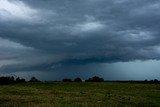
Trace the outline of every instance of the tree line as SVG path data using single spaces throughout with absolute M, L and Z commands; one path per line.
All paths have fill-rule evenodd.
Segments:
M 23 78 L 22 78 L 19 77 L 15 78 L 12 76 L 3 77 L 5 76 L 1 77 L 0 78 L 0 82 L 1 86 L 2 84 L 6 85 L 5 84 L 20 83 L 33 82 L 43 82 L 39 80 L 37 78 L 33 77 L 28 81 L 27 81 Z M 82 79 L 78 77 L 73 80 L 68 78 L 65 78 L 61 81 L 64 82 L 103 82 L 104 80 L 104 79 L 97 76 L 95 76 L 86 80 L 82 80 Z M 47 82 L 46 80 L 45 82 Z
M 156 79 L 152 80 L 137 81 L 132 81 L 134 80 L 128 81 L 104 81 L 104 79 L 100 77 L 96 76 L 94 76 L 88 79 L 84 80 L 82 80 L 82 79 L 78 77 L 72 80 L 73 79 L 65 78 L 61 80 L 63 81 L 56 81 L 59 82 L 115 82 L 130 83 L 147 83 L 156 84 L 160 84 L 160 81 Z M 35 77 L 30 77 L 32 78 L 28 81 L 27 81 L 23 78 L 18 77 L 16 78 L 15 78 L 12 76 L 3 77 L 5 76 L 1 77 L 0 78 L 0 85 L 4 85 L 16 83 L 20 83 L 35 82 L 44 82 L 39 80 Z M 45 82 L 47 82 L 46 80 Z
M 2 85 L 6 85 L 14 83 L 20 83 L 33 82 L 41 82 L 41 81 L 37 79 L 34 77 L 33 77 L 28 81 L 27 81 L 23 78 L 18 77 L 16 78 L 12 77 L 14 76 L 9 76 L 5 77 L 4 76 L 0 77 L 0 84 Z
M 104 82 L 104 79 L 97 76 L 94 76 L 94 77 L 87 79 L 83 81 L 82 80 L 82 79 L 78 77 L 73 80 L 72 79 L 68 79 L 66 78 L 61 81 L 66 82 Z

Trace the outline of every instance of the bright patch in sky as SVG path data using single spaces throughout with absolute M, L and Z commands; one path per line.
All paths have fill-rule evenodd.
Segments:
M 72 30 L 74 31 L 71 33 L 75 34 L 79 33 L 92 32 L 98 31 L 104 28 L 104 25 L 102 23 L 98 22 L 86 22 L 84 23 L 76 24 Z
M 20 62 L 13 60 L 0 60 L 0 68 L 6 65 L 18 64 Z
M 31 49 L 31 48 L 23 46 L 23 45 L 15 42 L 4 39 L 0 38 L 0 50 L 2 48 L 6 48 L 19 49 Z
M 83 31 L 88 31 L 97 30 L 103 28 L 103 25 L 101 23 L 97 22 L 91 22 L 87 23 L 78 25 L 81 29 Z
M 0 0 L 0 16 L 4 18 L 5 20 L 5 18 L 9 19 L 13 18 L 26 19 L 30 19 L 32 18 L 32 14 L 33 16 L 36 12 L 36 11 L 30 8 L 21 1 L 17 0 L 12 1 L 6 0 Z

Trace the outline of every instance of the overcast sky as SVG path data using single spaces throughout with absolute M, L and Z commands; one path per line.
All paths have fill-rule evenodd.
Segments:
M 78 76 L 84 79 L 96 75 L 100 76 L 107 80 L 131 80 L 156 79 L 154 78 L 160 79 L 160 25 L 160 0 L 0 0 L 0 75 L 15 75 L 27 78 L 34 76 L 44 80 L 59 80 L 63 78 L 73 78 Z

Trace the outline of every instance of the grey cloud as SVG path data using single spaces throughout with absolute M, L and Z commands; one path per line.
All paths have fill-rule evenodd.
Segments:
M 3 66 L 1 69 L 2 70 L 9 68 L 15 69 L 15 71 L 32 70 L 48 70 L 48 67 L 51 67 L 55 64 L 62 64 L 63 66 L 75 64 L 103 63 L 120 62 L 124 62 L 136 60 L 146 60 L 153 59 L 160 60 L 159 42 L 160 38 L 159 37 L 160 32 L 159 31 L 160 14 L 158 12 L 160 9 L 160 4 L 159 0 L 155 0 L 151 1 L 147 0 L 103 0 L 61 0 L 63 1 L 57 0 L 52 1 L 48 0 L 28 0 L 22 1 L 28 8 L 37 12 L 31 22 L 27 21 L 31 19 L 16 20 L 15 17 L 10 16 L 10 19 L 6 21 L 2 21 L 3 16 L 1 14 L 6 15 L 3 11 L 0 10 L 0 37 L 7 40 L 23 45 L 25 47 L 32 48 L 32 50 L 17 50 L 17 57 L 14 57 L 14 60 L 20 60 L 22 63 L 20 68 L 16 65 Z M 10 54 L 6 57 L 10 58 L 15 51 L 15 49 L 11 48 L 7 48 Z M 24 65 L 28 62 L 31 62 L 35 57 L 35 61 L 33 65 Z M 6 52 L 0 46 L 0 53 Z M 42 63 L 45 66 L 40 67 Z M 55 60 L 55 56 L 59 57 Z M 26 58 L 28 59 L 24 64 Z M 50 63 L 45 63 L 48 61 Z

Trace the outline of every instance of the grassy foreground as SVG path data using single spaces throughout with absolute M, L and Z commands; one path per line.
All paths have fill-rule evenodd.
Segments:
M 138 107 L 136 106 L 143 107 L 160 107 L 160 84 L 147 84 L 125 83 L 93 83 L 64 83 L 59 82 L 55 83 L 26 83 L 22 84 L 4 85 L 0 85 L 0 107 L 133 107 Z

